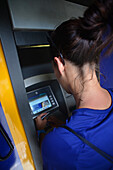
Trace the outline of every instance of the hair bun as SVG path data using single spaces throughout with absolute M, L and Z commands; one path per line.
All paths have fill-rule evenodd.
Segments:
M 113 28 L 113 0 L 96 0 L 85 12 L 83 17 L 79 19 L 81 19 L 81 29 L 86 29 L 86 31 L 94 31 L 94 35 L 93 37 L 89 37 L 90 40 L 90 38 L 93 39 L 91 38 L 97 39 L 95 38 L 98 37 L 98 33 L 102 34 L 108 24 L 110 24 Z M 97 36 L 96 36 L 95 33 L 96 31 Z
M 81 37 L 90 41 L 91 40 L 95 41 L 98 44 L 102 38 L 103 35 L 106 31 L 108 27 L 108 25 L 110 26 L 111 30 L 109 34 L 106 38 L 106 41 L 101 44 L 101 46 L 97 45 L 102 48 L 109 44 L 111 42 L 113 42 L 113 0 L 96 0 L 84 13 L 83 17 L 80 18 L 80 29 L 78 31 Z M 110 47 L 112 46 L 111 44 Z

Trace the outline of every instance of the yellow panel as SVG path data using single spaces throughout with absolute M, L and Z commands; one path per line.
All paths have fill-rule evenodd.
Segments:
M 23 167 L 23 169 L 28 170 L 34 170 L 35 168 L 31 153 L 28 142 L 26 136 L 23 126 L 20 116 L 16 101 L 13 90 L 9 75 L 7 67 L 4 56 L 1 43 L 0 41 L 0 101 L 2 105 L 7 122 L 10 130 L 16 147 Z

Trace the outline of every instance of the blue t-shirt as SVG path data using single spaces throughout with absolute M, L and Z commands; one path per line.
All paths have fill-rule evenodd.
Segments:
M 43 166 L 44 170 L 106 170 L 113 169 L 113 164 L 112 164 L 102 156 L 87 145 L 84 143 L 73 134 L 67 130 L 63 128 L 59 127 L 60 128 L 54 128 L 54 130 L 47 135 L 45 137 L 42 143 L 42 150 Z M 112 156 L 113 156 L 113 93 L 110 89 L 108 90 L 111 95 L 112 99 L 112 103 L 110 107 L 108 109 L 104 110 L 96 110 L 85 108 L 78 109 L 74 110 L 71 117 L 69 121 L 67 119 L 66 125 L 68 126 L 84 137 L 89 141 L 105 152 Z

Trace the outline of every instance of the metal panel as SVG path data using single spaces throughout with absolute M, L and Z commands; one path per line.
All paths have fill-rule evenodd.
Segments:
M 59 23 L 64 20 L 66 16 L 63 0 L 31 0 L 15 0 L 8 0 L 9 5 L 12 18 L 14 28 L 17 29 L 17 28 L 21 28 L 26 29 L 24 28 L 33 29 L 54 29 L 57 24 L 61 24 Z
M 81 16 L 86 8 L 86 7 L 62 0 L 23 0 L 8 0 L 9 7 L 11 15 L 13 26 L 14 29 L 29 29 L 48 30 L 54 30 L 59 24 L 68 19 L 68 18 Z
M 32 45 L 36 44 L 34 45 L 38 44 L 37 45 L 43 44 L 45 44 L 43 45 L 48 44 L 47 37 L 46 39 L 47 33 L 46 31 L 14 31 L 14 34 L 17 47 L 18 46 L 27 46 Z

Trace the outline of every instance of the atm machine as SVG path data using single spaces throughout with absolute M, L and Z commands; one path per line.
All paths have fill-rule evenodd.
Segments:
M 19 44 L 17 47 L 18 54 L 21 67 L 25 86 L 29 104 L 31 109 L 31 114 L 33 119 L 37 117 L 40 113 L 45 112 L 47 112 L 48 116 L 52 114 L 58 116 L 59 119 L 64 120 L 68 117 L 70 116 L 71 112 L 75 106 L 75 102 L 72 96 L 73 95 L 68 94 L 60 85 L 57 80 L 54 74 L 51 62 L 51 58 L 50 48 L 48 43 L 46 39 L 47 32 L 43 32 L 35 32 L 35 34 L 39 34 L 39 35 L 43 34 L 43 37 L 41 40 L 42 44 L 36 45 L 26 46 L 25 44 L 24 46 Z M 21 37 L 20 35 L 16 35 L 16 33 L 15 32 L 15 36 L 17 39 Z M 34 33 L 29 33 L 33 38 L 32 34 Z M 43 38 L 45 38 L 45 43 L 43 39 Z
M 46 36 L 48 32 L 47 30 L 45 31 L 17 30 L 13 28 L 8 4 L 6 0 L 1 0 L 0 3 L 0 21 L 0 141 L 3 143 L 0 143 L 0 169 L 33 169 L 42 170 L 42 161 L 39 147 L 36 133 L 36 129 L 35 125 L 34 120 L 40 113 L 46 112 L 48 116 L 52 115 L 56 116 L 59 120 L 64 120 L 70 116 L 72 111 L 76 106 L 73 96 L 62 89 L 55 76 L 53 70 L 51 63 L 50 48 Z M 7 141 L 5 146 L 4 141 Z

